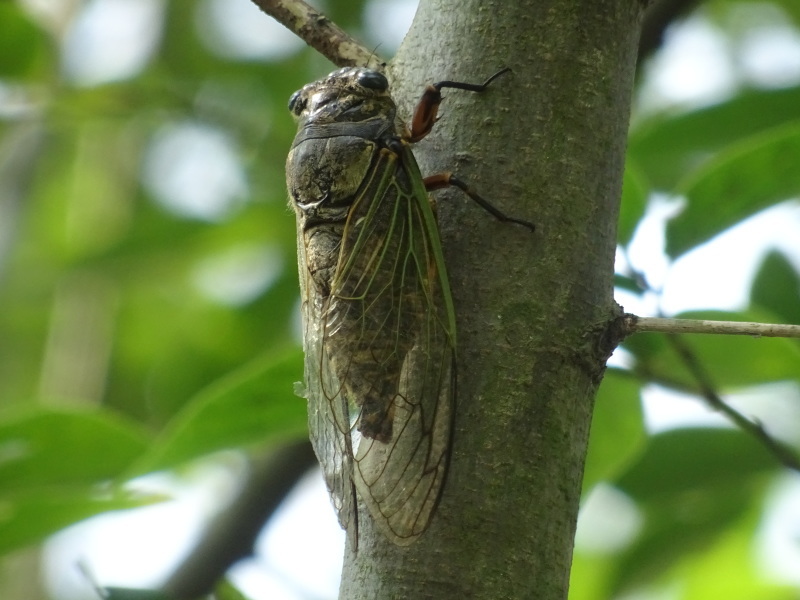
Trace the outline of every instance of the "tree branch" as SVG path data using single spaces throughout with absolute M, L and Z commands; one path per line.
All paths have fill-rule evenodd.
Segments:
M 197 598 L 209 593 L 228 568 L 238 560 L 251 554 L 255 541 L 263 526 L 302 475 L 315 464 L 316 460 L 308 440 L 301 440 L 276 449 L 265 456 L 254 460 L 251 471 L 242 489 L 233 502 L 217 516 L 207 528 L 191 552 L 171 575 L 161 589 L 168 597 L 178 599 Z
M 650 332 L 656 332 L 673 334 L 690 333 L 736 335 L 749 335 L 757 337 L 771 337 L 800 338 L 800 325 L 776 324 L 768 324 L 751 322 L 714 321 L 708 320 L 680 319 L 656 317 L 641 317 L 631 314 L 625 314 L 622 318 L 622 332 L 623 338 L 635 333 Z
M 338 66 L 365 66 L 380 70 L 386 65 L 374 52 L 361 44 L 316 9 L 301 0 L 252 0 L 261 10 L 288 28 L 309 45 Z
M 726 403 L 722 399 L 716 392 L 710 378 L 691 349 L 680 336 L 668 336 L 667 340 L 682 359 L 685 365 L 699 385 L 702 396 L 712 408 L 722 413 L 744 432 L 750 435 L 760 443 L 784 466 L 794 470 L 800 472 L 800 459 L 792 449 L 767 433 L 761 424 L 746 417 Z
M 640 62 L 659 48 L 663 42 L 664 34 L 667 28 L 696 8 L 701 0 L 657 0 L 648 7 L 643 23 L 639 44 L 639 58 Z
M 692 333 L 734 335 L 749 335 L 759 337 L 777 337 L 800 338 L 800 325 L 769 324 L 759 323 L 665 318 L 661 317 L 640 317 L 630 314 L 624 314 L 620 320 L 620 333 L 623 338 L 634 333 L 651 332 L 668 333 L 667 341 L 677 353 L 697 383 L 702 397 L 711 408 L 722 413 L 743 431 L 754 438 L 784 466 L 800 473 L 800 459 L 792 449 L 770 435 L 761 424 L 746 417 L 722 400 L 697 357 L 679 334 Z

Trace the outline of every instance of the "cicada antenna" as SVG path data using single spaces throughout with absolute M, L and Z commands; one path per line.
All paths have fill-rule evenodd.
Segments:
M 373 58 L 378 58 L 377 51 L 382 44 L 378 43 L 373 49 L 364 66 L 365 68 L 369 68 Z M 384 70 L 388 64 L 384 61 L 380 61 L 379 64 L 380 70 Z

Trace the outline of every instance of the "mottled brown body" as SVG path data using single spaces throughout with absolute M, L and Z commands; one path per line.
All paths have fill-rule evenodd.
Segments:
M 456 185 L 497 219 L 517 223 L 533 230 L 533 223 L 507 217 L 451 173 L 441 173 L 423 180 L 409 145 L 428 135 L 435 121 L 443 87 L 479 92 L 509 69 L 500 70 L 482 84 L 442 81 L 427 86 L 408 129 L 398 120 L 385 76 L 369 69 L 345 68 L 307 86 L 293 95 L 288 104 L 298 121 L 298 131 L 286 163 L 286 180 L 297 219 L 298 255 L 304 334 L 306 390 L 310 436 L 339 518 L 355 546 L 358 542 L 356 496 L 362 499 L 377 528 L 396 544 L 410 544 L 427 528 L 442 490 L 449 455 L 455 387 L 455 318 L 436 220 L 426 190 Z
M 336 377 L 345 390 L 345 395 L 361 408 L 356 427 L 364 436 L 388 443 L 392 438 L 395 397 L 398 393 L 403 362 L 413 346 L 424 318 L 420 289 L 403 289 L 403 280 L 413 280 L 417 263 L 405 254 L 410 233 L 406 222 L 393 214 L 396 204 L 395 189 L 373 208 L 366 200 L 373 198 L 369 180 L 353 196 L 363 200 L 351 206 L 348 218 L 351 227 L 344 228 L 344 224 L 316 226 L 304 231 L 306 259 L 327 329 L 323 345 Z M 350 261 L 347 269 L 337 273 L 336 266 L 346 256 Z M 375 212 L 368 219 L 366 213 L 370 208 Z M 367 224 L 371 230 L 361 238 Z
M 366 69 L 344 68 L 299 90 L 290 101 L 290 108 L 298 119 L 298 132 L 287 159 L 287 183 L 298 224 L 298 260 L 302 292 L 306 381 L 311 438 L 342 525 L 356 539 L 355 497 L 359 494 L 379 528 L 397 544 L 408 544 L 425 530 L 438 500 L 446 470 L 451 427 L 454 367 L 454 320 L 435 221 L 418 168 L 408 145 L 409 134 L 397 117 L 384 75 Z
M 482 92 L 505 68 L 480 85 L 443 80 L 427 87 L 408 130 L 398 119 L 385 76 L 369 69 L 345 68 L 305 87 L 291 97 L 289 107 L 298 120 L 298 131 L 287 160 L 287 183 L 298 224 L 298 253 L 306 361 L 305 369 L 310 435 L 341 523 L 357 545 L 356 496 L 360 496 L 378 528 L 398 545 L 410 544 L 427 528 L 441 493 L 449 454 L 455 387 L 455 318 L 435 216 L 426 190 L 455 185 L 498 219 L 533 227 L 529 222 L 509 218 L 475 193 L 451 172 L 423 179 L 409 145 L 425 137 L 434 125 L 443 87 Z
M 409 145 L 424 138 L 434 126 L 444 87 L 479 93 L 508 69 L 498 71 L 481 84 L 442 80 L 427 87 L 407 129 L 398 119 L 385 76 L 369 69 L 343 68 L 297 91 L 288 103 L 299 125 L 286 165 L 287 183 L 298 225 L 298 255 L 304 334 L 305 370 L 310 436 L 341 524 L 348 531 L 353 549 L 358 543 L 356 497 L 360 497 L 378 529 L 397 545 L 409 545 L 427 529 L 442 491 L 449 456 L 455 392 L 455 317 L 436 219 L 426 190 L 455 185 L 495 218 L 534 230 L 533 223 L 504 215 L 452 173 L 442 173 L 423 179 Z
M 396 137 L 394 103 L 386 94 L 367 99 L 355 109 L 337 96 L 340 111 L 348 113 L 346 121 L 331 121 L 325 112 L 327 104 L 302 126 L 288 157 L 289 188 L 298 216 L 300 232 L 304 243 L 305 263 L 314 285 L 309 295 L 327 326 L 322 344 L 334 374 L 350 400 L 360 407 L 357 428 L 364 436 L 384 442 L 392 441 L 393 406 L 403 362 L 414 343 L 422 318 L 422 305 L 415 290 L 405 290 L 400 311 L 396 310 L 396 298 L 385 290 L 401 290 L 403 280 L 413 276 L 406 271 L 417 266 L 402 255 L 407 247 L 408 225 L 395 217 L 398 190 L 413 200 L 413 194 L 408 177 L 396 164 L 393 170 L 397 186 L 377 199 L 376 163 L 386 159 L 379 150 Z M 366 224 L 371 229 L 362 237 Z

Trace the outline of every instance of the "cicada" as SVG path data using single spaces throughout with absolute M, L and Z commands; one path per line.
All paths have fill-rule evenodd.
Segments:
M 340 523 L 357 542 L 357 494 L 380 530 L 399 546 L 413 542 L 427 528 L 440 496 L 448 465 L 456 384 L 455 356 L 456 340 L 455 315 L 436 220 L 427 190 L 456 184 L 498 218 L 512 221 L 474 193 L 460 180 L 447 173 L 423 179 L 409 145 L 431 132 L 444 87 L 482 91 L 501 71 L 481 85 L 444 81 L 427 87 L 409 128 L 400 120 L 384 74 L 365 68 L 342 68 L 294 93 L 288 104 L 299 125 L 286 163 L 287 185 L 297 220 L 305 359 L 306 396 L 309 402 L 309 430 Z

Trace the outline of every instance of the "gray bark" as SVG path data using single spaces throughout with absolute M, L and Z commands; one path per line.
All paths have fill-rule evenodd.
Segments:
M 425 82 L 443 79 L 479 82 L 504 65 L 514 69 L 482 94 L 445 89 L 439 124 L 415 150 L 424 175 L 452 169 L 505 213 L 537 223 L 537 232 L 497 221 L 457 192 L 436 193 L 440 226 L 454 296 L 458 328 L 458 388 L 453 452 L 443 497 L 428 531 L 410 547 L 394 546 L 371 527 L 370 518 L 360 513 L 359 551 L 346 550 L 341 599 L 431 598 L 566 599 L 583 467 L 594 396 L 612 346 L 607 323 L 618 313 L 613 298 L 613 268 L 617 217 L 642 4 L 636 0 L 562 0 L 509 2 L 423 0 L 413 26 L 389 71 L 402 112 L 408 115 Z

